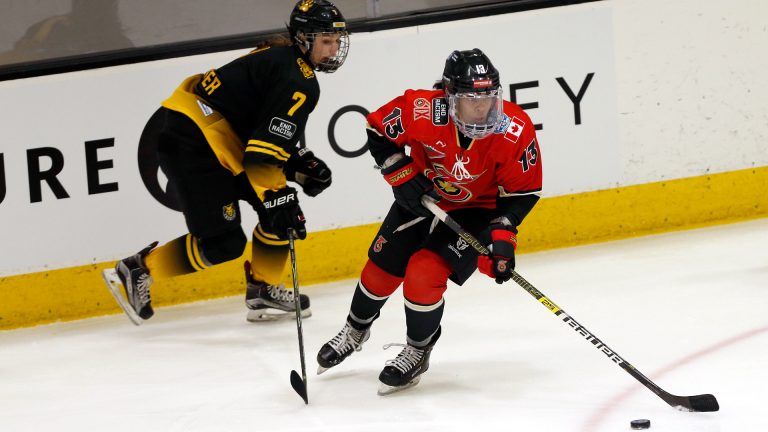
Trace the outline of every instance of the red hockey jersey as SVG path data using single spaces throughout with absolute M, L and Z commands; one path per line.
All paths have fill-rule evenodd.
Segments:
M 410 146 L 410 155 L 421 172 L 432 181 L 443 198 L 439 203 L 440 207 L 447 211 L 465 207 L 495 208 L 497 194 L 503 197 L 526 195 L 540 195 L 542 186 L 542 168 L 540 151 L 533 124 L 529 117 L 518 105 L 507 101 L 503 102 L 504 119 L 494 132 L 485 138 L 472 141 L 466 149 L 461 147 L 459 141 L 459 132 L 449 115 L 447 99 L 443 90 L 407 90 L 403 95 L 394 99 L 366 117 L 370 127 L 400 147 Z

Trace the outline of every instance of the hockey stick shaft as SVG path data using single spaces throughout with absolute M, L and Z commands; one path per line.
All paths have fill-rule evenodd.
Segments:
M 295 371 L 291 371 L 291 383 L 294 389 L 308 405 L 307 382 L 302 323 L 301 314 L 301 306 L 297 266 L 296 262 L 295 243 L 294 239 L 296 234 L 293 229 L 289 229 L 288 233 L 289 247 L 294 293 L 294 299 L 296 318 L 298 337 L 300 357 L 302 375 L 300 380 Z
M 707 394 L 686 397 L 673 395 L 662 389 L 594 335 L 540 291 L 516 272 L 512 271 L 512 279 L 538 301 L 592 344 L 609 358 L 637 380 L 671 406 L 680 410 L 693 411 L 716 411 L 720 408 L 714 395 Z M 484 256 L 491 252 L 478 241 L 476 237 L 465 230 L 443 210 L 437 205 L 435 201 L 425 195 L 421 198 L 422 204 L 434 214 L 440 221 L 444 223 L 455 232 L 478 252 Z

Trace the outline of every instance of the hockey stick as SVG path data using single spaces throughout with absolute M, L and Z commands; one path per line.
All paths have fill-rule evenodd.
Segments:
M 710 394 L 706 394 L 690 396 L 679 396 L 668 393 L 644 375 L 569 315 L 546 296 L 516 272 L 512 270 L 512 279 L 525 290 L 568 325 L 610 359 L 672 407 L 683 411 L 710 412 L 719 410 L 719 405 L 715 397 Z M 491 252 L 484 246 L 470 233 L 466 231 L 431 199 L 425 195 L 421 200 L 422 204 L 480 254 L 486 255 Z
M 289 229 L 288 234 L 289 246 L 294 292 L 294 298 L 298 336 L 302 375 L 300 377 L 296 371 L 292 370 L 290 376 L 290 381 L 293 388 L 302 398 L 306 404 L 308 404 L 307 381 L 305 359 L 303 339 L 303 333 L 301 315 L 301 307 L 296 260 L 295 247 L 294 238 L 296 234 L 293 229 Z

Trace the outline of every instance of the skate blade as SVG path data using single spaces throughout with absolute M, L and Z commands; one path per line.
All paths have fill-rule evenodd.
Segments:
M 142 324 L 144 320 L 134 311 L 127 299 L 123 294 L 122 284 L 115 269 L 106 269 L 102 271 L 102 276 L 113 297 L 115 298 L 119 305 L 134 325 L 138 326 Z
M 262 308 L 264 309 L 249 310 L 246 318 L 248 322 L 268 322 L 286 320 L 295 319 L 296 316 L 295 311 L 289 312 L 271 308 Z M 310 308 L 301 311 L 301 318 L 307 318 L 313 316 Z
M 404 385 L 400 386 L 389 386 L 381 382 L 377 393 L 380 396 L 384 396 L 414 387 L 416 385 L 419 383 L 421 376 L 419 375 L 408 383 Z
M 331 368 L 327 368 L 320 366 L 318 366 L 317 373 L 317 375 L 320 375 L 330 369 Z

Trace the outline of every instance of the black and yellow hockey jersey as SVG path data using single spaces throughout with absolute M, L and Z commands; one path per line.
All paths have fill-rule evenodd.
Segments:
M 298 141 L 303 133 L 309 116 L 318 102 L 320 91 L 316 76 L 307 56 L 296 45 L 288 46 L 269 46 L 260 48 L 221 67 L 186 79 L 162 105 L 169 109 L 183 113 L 194 121 L 202 131 L 221 164 L 235 175 L 245 171 L 254 189 L 263 199 L 263 192 L 268 189 L 278 189 L 285 186 L 286 180 L 281 167 L 296 150 Z

